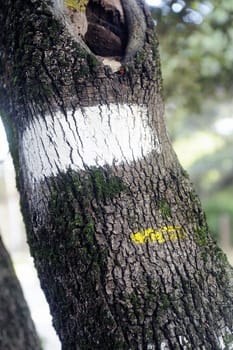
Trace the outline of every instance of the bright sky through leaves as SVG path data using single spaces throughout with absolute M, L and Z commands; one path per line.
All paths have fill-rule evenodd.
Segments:
M 150 6 L 161 6 L 163 2 L 162 0 L 146 0 L 147 4 Z

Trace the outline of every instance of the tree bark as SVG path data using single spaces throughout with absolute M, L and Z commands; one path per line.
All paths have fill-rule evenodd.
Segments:
M 0 237 L 0 348 L 8 350 L 42 350 L 41 345 L 34 326 L 28 307 L 24 298 L 23 293 L 18 280 L 13 269 L 12 263 Z
M 232 272 L 223 254 L 212 240 L 198 199 L 185 172 L 180 166 L 171 146 L 165 130 L 158 45 L 153 22 L 145 5 L 139 1 L 84 1 L 85 12 L 76 5 L 70 6 L 71 1 L 46 3 L 38 0 L 6 0 L 1 2 L 1 91 L 0 98 L 1 112 L 7 131 L 16 169 L 23 214 L 27 228 L 28 240 L 42 286 L 50 306 L 54 324 L 64 350 L 91 349 L 227 349 L 232 339 L 232 293 L 231 284 Z M 117 56 L 111 57 L 111 41 L 104 51 L 106 33 L 111 34 L 112 45 L 118 44 Z M 99 44 L 98 57 L 92 51 L 96 50 L 96 40 Z

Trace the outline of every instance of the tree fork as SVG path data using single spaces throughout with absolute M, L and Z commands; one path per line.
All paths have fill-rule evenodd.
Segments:
M 36 0 L 21 1 L 10 0 L 1 2 L 0 20 L 2 31 L 0 35 L 1 55 L 1 82 L 0 105 L 16 167 L 23 214 L 27 228 L 28 240 L 42 286 L 50 306 L 54 324 L 64 350 L 83 349 L 224 349 L 232 341 L 232 309 L 231 270 L 223 254 L 212 240 L 198 199 L 186 174 L 180 166 L 168 139 L 164 123 L 164 114 L 158 45 L 153 22 L 145 5 L 140 1 L 61 1 L 48 2 Z M 105 46 L 102 40 L 110 37 Z

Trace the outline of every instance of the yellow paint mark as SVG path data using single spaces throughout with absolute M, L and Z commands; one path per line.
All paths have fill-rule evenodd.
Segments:
M 139 244 L 144 244 L 147 242 L 151 243 L 154 242 L 158 242 L 159 244 L 164 243 L 169 240 L 171 241 L 175 241 L 184 239 L 187 237 L 186 233 L 182 230 L 181 226 L 164 226 L 158 229 L 149 228 L 142 231 L 134 232 L 136 233 L 131 234 L 131 239 L 134 243 Z
M 75 9 L 81 11 L 85 11 L 86 9 L 86 5 L 87 7 L 88 0 L 65 0 L 64 2 L 66 6 L 71 7 Z

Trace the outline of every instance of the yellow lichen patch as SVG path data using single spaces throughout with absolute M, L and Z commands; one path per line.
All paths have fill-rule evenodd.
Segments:
M 87 7 L 88 0 L 65 0 L 64 2 L 66 6 L 71 7 L 79 11 L 85 11 L 86 9 L 86 5 Z
M 186 234 L 182 229 L 181 226 L 164 226 L 158 229 L 148 228 L 142 231 L 134 232 L 136 233 L 131 234 L 131 239 L 134 243 L 139 244 L 144 244 L 147 242 L 151 243 L 154 242 L 160 243 L 160 244 L 170 240 L 171 241 L 175 241 L 185 239 L 187 235 Z

